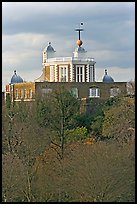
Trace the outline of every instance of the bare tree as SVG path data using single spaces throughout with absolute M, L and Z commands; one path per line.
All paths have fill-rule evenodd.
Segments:
M 120 100 L 118 101 L 109 108 L 104 111 L 104 116 L 102 132 L 102 136 L 108 138 L 112 138 L 115 140 L 119 141 L 119 145 L 120 143 L 121 145 L 126 142 L 128 142 L 134 138 L 134 136 L 135 132 L 133 131 L 135 127 L 135 102 L 134 98 L 127 97 L 123 97 L 118 99 Z
M 127 82 L 127 93 L 130 95 L 134 96 L 135 94 L 135 80 L 129 80 L 131 81 Z
M 7 174 L 2 178 L 4 179 L 3 186 L 4 192 L 7 191 L 3 195 L 4 199 L 8 201 L 12 199 L 10 198 L 16 199 L 16 195 L 10 196 L 14 188 L 20 180 L 18 176 L 19 171 L 23 170 L 23 174 L 24 176 L 21 182 L 22 184 L 22 190 L 20 187 L 20 199 L 24 199 L 29 202 L 34 200 L 33 187 L 32 183 L 35 176 L 37 170 L 36 165 L 34 169 L 33 167 L 37 156 L 43 153 L 45 149 L 48 144 L 48 138 L 46 137 L 45 130 L 37 124 L 35 110 L 35 104 L 26 104 L 22 102 L 13 105 L 8 108 L 3 107 L 2 133 L 3 145 L 2 144 L 3 151 L 3 171 Z M 14 172 L 16 172 L 16 161 L 20 161 L 18 163 L 17 179 L 14 179 Z M 13 171 L 10 171 L 10 164 L 11 162 Z M 5 180 L 5 176 L 12 179 Z M 9 167 L 9 171 L 5 171 L 4 169 L 8 169 Z M 10 188 L 5 187 L 9 184 Z M 5 155 L 9 155 L 8 157 Z
M 63 88 L 61 88 L 51 93 L 46 95 L 43 99 L 38 101 L 38 120 L 41 125 L 49 129 L 50 131 L 50 138 L 52 146 L 54 147 L 58 154 L 61 160 L 62 159 L 63 159 L 65 143 L 66 143 L 66 138 L 65 129 L 70 128 L 73 122 L 73 117 L 78 113 L 79 109 L 79 104 L 80 104 L 79 100 L 73 97 L 71 93 Z

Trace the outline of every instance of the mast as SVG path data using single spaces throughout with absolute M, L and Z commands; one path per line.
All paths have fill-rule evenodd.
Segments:
M 80 23 L 79 27 L 79 28 L 76 28 L 75 31 L 78 31 L 79 37 L 79 41 L 80 39 L 80 32 L 84 30 L 85 29 L 80 28 L 80 26 L 84 25 L 82 24 L 84 23 Z

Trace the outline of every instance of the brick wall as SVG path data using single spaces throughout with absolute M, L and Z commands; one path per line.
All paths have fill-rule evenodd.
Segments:
M 100 90 L 100 98 L 102 99 L 106 99 L 110 97 L 110 88 L 117 87 L 121 90 L 121 94 L 126 94 L 126 82 L 116 82 L 112 83 L 94 82 L 61 82 L 36 82 L 36 93 L 39 94 L 42 92 L 40 90 L 43 86 L 43 88 L 47 88 L 56 89 L 62 86 L 68 90 L 75 87 L 78 88 L 79 98 L 89 98 L 89 88 L 93 87 L 101 89 Z

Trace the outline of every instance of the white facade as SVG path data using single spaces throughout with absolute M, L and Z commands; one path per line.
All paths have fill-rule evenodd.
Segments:
M 91 58 L 87 57 L 87 53 L 84 48 L 80 47 L 80 46 L 76 48 L 71 57 L 55 57 L 55 51 L 53 47 L 52 48 L 51 43 L 44 49 L 43 54 L 42 67 L 43 65 L 43 72 L 41 76 L 37 79 L 34 81 L 40 81 L 59 82 L 94 82 L 95 80 L 95 63 L 94 58 Z

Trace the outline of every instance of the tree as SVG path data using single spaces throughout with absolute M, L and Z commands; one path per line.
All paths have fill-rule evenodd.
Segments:
M 135 162 L 129 156 L 131 151 L 130 146 L 127 142 L 124 147 L 119 146 L 116 142 L 97 141 L 95 144 L 91 145 L 91 144 L 75 142 L 68 145 L 65 150 L 65 153 L 67 153 L 62 161 L 64 170 L 63 174 L 60 164 L 56 156 L 56 152 L 50 148 L 46 150 L 45 155 L 42 155 L 41 159 L 39 162 L 39 168 L 37 172 L 36 181 L 35 179 L 36 195 L 37 201 L 44 202 L 46 201 L 51 202 L 117 202 L 134 202 L 135 196 Z
M 128 94 L 134 96 L 135 94 L 135 80 L 130 80 L 127 84 L 127 90 Z
M 8 107 L 3 105 L 2 120 L 2 138 L 3 142 L 2 146 L 3 150 L 3 178 L 3 196 L 6 201 L 24 200 L 29 202 L 34 200 L 33 187 L 33 182 L 37 170 L 37 166 L 33 167 L 35 163 L 37 157 L 44 152 L 46 147 L 48 144 L 48 140 L 45 133 L 44 128 L 40 127 L 37 123 L 35 110 L 35 103 L 18 102 Z M 18 188 L 18 181 L 22 185 Z M 23 169 L 23 174 L 19 175 L 19 172 L 22 172 Z M 19 193 L 13 193 L 14 190 Z M 16 163 L 19 163 L 17 168 Z M 10 164 L 12 164 L 12 169 L 10 165 Z M 17 172 L 15 176 L 14 172 Z M 18 191 L 17 191 L 16 189 L 17 187 Z
M 38 121 L 40 125 L 45 127 L 49 129 L 50 131 L 50 139 L 51 143 L 54 147 L 59 155 L 60 159 L 63 159 L 65 143 L 66 143 L 66 137 L 65 130 L 66 130 L 72 126 L 74 120 L 73 120 L 76 115 L 79 111 L 80 105 L 80 101 L 73 96 L 70 92 L 66 90 L 63 87 L 59 89 L 54 91 L 53 92 L 46 95 L 41 99 L 37 101 L 37 105 Z M 58 152 L 56 148 L 60 148 Z
M 87 128 L 88 132 L 92 131 L 91 130 L 91 125 L 94 119 L 95 118 L 91 115 L 93 114 L 81 113 L 75 117 L 75 123 L 73 124 L 74 126 L 74 128 L 80 127 L 84 127 Z
M 112 106 L 108 107 L 104 110 L 104 117 L 102 129 L 102 135 L 107 138 L 113 138 L 113 139 L 118 141 L 122 144 L 123 142 L 127 142 L 134 138 L 134 131 L 132 131 L 135 127 L 135 109 L 134 98 L 126 97 L 120 97 L 118 101 L 113 102 Z
M 72 152 L 72 159 L 70 162 L 70 167 L 68 168 L 73 168 L 70 175 L 68 175 L 69 179 L 69 184 L 68 188 L 71 187 L 71 193 L 73 194 L 73 198 L 77 203 L 81 198 L 81 202 L 129 202 L 134 202 L 135 198 L 135 162 L 128 157 L 130 153 L 129 145 L 127 142 L 124 147 L 124 148 L 118 145 L 117 142 L 107 142 L 98 141 L 94 145 L 82 144 L 78 145 Z

